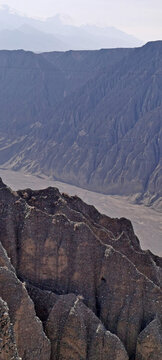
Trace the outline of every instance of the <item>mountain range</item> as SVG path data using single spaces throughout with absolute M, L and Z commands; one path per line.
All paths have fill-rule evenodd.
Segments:
M 162 109 L 162 87 L 161 83 L 162 69 L 162 41 L 148 43 L 141 48 L 129 49 L 115 49 L 95 51 L 76 51 L 35 54 L 31 52 L 19 51 L 0 51 L 0 126 L 0 166 L 25 171 L 37 174 L 43 173 L 56 179 L 92 190 L 109 194 L 130 195 L 137 201 L 150 205 L 154 204 L 157 209 L 161 210 L 162 182 L 162 127 L 161 123 Z
M 65 23 L 65 18 L 59 14 L 44 20 L 36 19 L 21 15 L 12 10 L 7 6 L 3 6 L 0 10 L 0 49 L 6 49 L 10 50 L 21 49 L 37 52 L 52 51 L 82 50 L 89 50 L 105 48 L 126 47 L 132 47 L 141 45 L 143 43 L 134 37 L 120 30 L 113 27 L 107 27 L 103 28 L 92 25 L 88 25 L 76 26 Z

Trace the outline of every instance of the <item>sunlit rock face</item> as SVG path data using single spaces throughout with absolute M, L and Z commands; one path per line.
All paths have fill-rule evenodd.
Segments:
M 101 214 L 92 206 L 88 205 L 76 196 L 71 197 L 66 194 L 62 194 L 55 188 L 33 191 L 29 189 L 14 192 L 0 181 L 0 238 L 1 242 L 0 253 L 0 293 L 3 300 L 7 303 L 8 309 L 7 313 L 8 329 L 11 321 L 12 338 L 7 337 L 7 346 L 11 346 L 15 360 L 19 356 L 24 360 L 49 359 L 56 360 L 81 359 L 86 360 L 111 358 L 113 360 L 147 360 L 154 354 L 152 359 L 161 359 L 161 316 L 162 312 L 161 275 L 161 259 L 149 252 L 141 250 L 139 241 L 135 235 L 130 221 L 126 219 L 113 219 Z

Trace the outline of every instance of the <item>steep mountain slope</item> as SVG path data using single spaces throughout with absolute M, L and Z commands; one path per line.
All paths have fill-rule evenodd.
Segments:
M 25 135 L 26 128 L 24 128 L 27 124 L 29 132 L 29 124 L 32 125 L 39 121 L 48 124 L 47 120 L 53 115 L 56 110 L 56 105 L 60 103 L 67 96 L 84 84 L 104 67 L 109 68 L 113 63 L 117 63 L 127 52 L 133 51 L 130 49 L 126 50 L 122 49 L 116 49 L 112 50 L 105 50 L 90 52 L 91 51 L 79 52 L 65 52 L 67 53 L 56 52 L 41 54 L 35 54 L 31 52 L 24 52 L 23 50 L 15 51 L 0 51 L 0 75 L 1 79 L 0 88 L 0 100 L 1 112 L 0 116 L 1 126 L 1 131 L 6 130 L 12 133 Z
M 50 188 L 35 191 L 28 189 L 14 192 L 10 189 L 0 180 L 0 291 L 2 299 L 0 303 L 0 324 L 2 328 L 1 341 L 4 359 L 18 359 L 18 354 L 24 360 L 35 360 L 39 359 L 64 360 L 72 359 L 79 360 L 96 360 L 109 358 L 113 360 L 149 360 L 160 360 L 162 353 L 162 335 L 161 330 L 162 298 L 161 287 L 162 274 L 161 270 L 162 260 L 148 251 L 141 251 L 139 241 L 135 235 L 130 221 L 123 218 L 119 219 L 112 219 L 99 213 L 93 206 L 89 206 L 76 196 L 71 197 L 66 194 L 60 194 L 57 188 Z
M 38 55 L 22 52 L 0 52 L 0 58 L 2 79 L 0 93 L 1 113 L 0 117 L 1 125 L 0 164 L 15 169 L 24 169 L 35 173 L 43 172 L 60 180 L 93 190 L 111 194 L 134 195 L 137 201 L 145 201 L 148 205 L 156 201 L 157 208 L 161 209 L 162 183 L 162 127 L 161 123 L 162 109 L 162 41 L 152 43 L 148 43 L 144 47 L 135 49 L 117 49 L 88 52 L 47 53 Z
M 162 186 L 161 164 L 162 158 L 162 129 L 161 125 L 162 107 L 162 84 L 161 80 L 162 70 L 161 56 L 162 52 L 162 42 L 155 44 L 149 44 L 140 49 L 136 49 L 119 64 L 109 71 L 91 80 L 75 94 L 64 102 L 64 108 L 60 107 L 51 124 L 54 130 L 49 137 L 49 141 L 54 139 L 60 149 L 55 156 L 48 160 L 55 169 L 55 175 L 65 181 L 74 183 L 99 191 L 124 194 L 137 193 L 142 194 L 147 192 L 150 198 L 155 194 L 160 197 Z M 55 128 L 60 118 L 62 124 Z M 60 159 L 64 153 L 64 159 Z

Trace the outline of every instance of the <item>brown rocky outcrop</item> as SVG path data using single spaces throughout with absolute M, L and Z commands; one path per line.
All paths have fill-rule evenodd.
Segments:
M 0 297 L 0 359 L 3 360 L 11 360 L 11 359 L 15 360 L 19 360 L 21 358 L 19 358 L 17 349 L 16 345 L 13 331 L 13 327 L 10 320 L 9 314 L 9 310 L 7 305 Z
M 95 360 L 109 358 L 113 360 L 131 359 L 142 360 L 147 358 L 140 358 L 146 342 L 140 335 L 147 332 L 153 322 L 154 332 L 158 331 L 160 339 L 159 323 L 162 312 L 162 295 L 160 287 L 161 275 L 161 259 L 147 251 L 142 251 L 138 240 L 134 233 L 131 223 L 125 219 L 112 219 L 101 214 L 92 206 L 87 205 L 77 197 L 70 197 L 65 194 L 60 194 L 58 189 L 50 188 L 39 191 L 26 190 L 14 192 L 0 183 L 0 239 L 6 251 L 0 248 L 1 260 L 0 259 L 1 271 L 2 297 L 8 304 L 11 319 L 14 325 L 15 337 L 19 354 L 24 360 L 49 359 L 50 351 L 48 341 L 44 334 L 40 324 L 34 314 L 33 303 L 34 302 L 36 314 L 43 323 L 44 330 L 51 343 L 52 349 L 51 359 L 64 360 L 70 359 Z M 28 345 L 31 334 L 35 334 L 30 344 L 31 348 L 37 345 L 35 352 L 37 357 L 32 357 L 32 350 L 24 354 L 22 349 L 25 345 L 25 338 Z M 158 348 L 154 335 L 151 340 L 150 355 L 153 347 L 156 354 Z M 6 252 L 11 259 L 12 266 L 7 258 Z M 10 294 L 6 284 L 10 284 Z M 16 286 L 17 290 L 16 297 L 14 290 Z M 17 318 L 19 318 L 19 326 L 17 326 Z M 26 322 L 26 330 L 22 329 Z M 21 282 L 26 282 L 26 287 Z M 13 265 L 17 274 L 14 273 Z M 39 354 L 37 348 L 41 349 Z
M 148 359 L 155 360 L 161 360 L 162 358 L 162 326 L 161 322 L 157 319 L 154 319 L 139 335 L 137 342 L 136 359 L 137 360 L 150 360 Z
M 112 246 L 128 257 L 135 265 L 139 271 L 143 273 L 158 285 L 162 284 L 162 263 L 160 258 L 156 257 L 148 251 L 142 251 L 140 246 L 139 241 L 134 233 L 132 225 L 130 221 L 124 218 L 120 219 L 112 219 L 107 216 L 101 214 L 92 206 L 88 205 L 76 196 L 69 196 L 66 194 L 60 194 L 57 188 L 48 188 L 48 189 L 37 191 L 33 191 L 29 189 L 22 191 L 18 191 L 19 195 L 26 200 L 29 205 L 37 208 L 47 213 L 52 215 L 60 213 L 65 215 L 72 221 L 86 223 L 101 240 L 105 243 Z
M 36 316 L 33 303 L 28 294 L 23 283 L 18 279 L 14 271 L 12 271 L 13 268 L 8 259 L 6 253 L 1 245 L 1 249 L 0 256 L 2 253 L 2 258 L 4 262 L 3 256 L 6 255 L 5 265 L 0 267 L 0 294 L 5 303 L 2 300 L 1 305 L 5 304 L 2 308 L 0 316 L 3 337 L 2 348 L 2 360 L 12 359 L 12 357 L 7 358 L 5 354 L 10 354 L 7 356 L 11 356 L 10 347 L 16 355 L 16 345 L 20 357 L 25 360 L 50 360 L 50 343 L 43 331 L 42 325 L 40 321 Z M 15 354 L 13 359 L 18 359 Z M 4 313 L 3 308 L 7 308 Z M 5 306 L 7 302 L 8 308 Z
M 0 268 L 0 293 L 2 298 L 8 305 L 10 318 L 13 324 L 14 333 L 18 351 L 21 358 L 27 360 L 38 360 L 36 359 L 45 360 L 50 360 L 50 344 L 43 331 L 42 325 L 39 319 L 35 315 L 34 307 L 33 303 L 29 297 L 26 290 L 21 282 L 17 278 L 14 273 L 10 271 L 4 267 L 5 268 Z
M 58 358 L 68 360 L 68 359 L 75 360 L 86 359 L 84 360 L 103 359 L 109 358 L 112 360 L 127 360 L 128 358 L 126 352 L 119 339 L 114 335 L 107 331 L 101 322 L 90 309 L 85 306 L 82 301 L 82 297 L 71 294 L 60 296 L 49 315 L 46 325 L 46 332 L 52 343 L 52 353 L 51 360 L 55 360 Z

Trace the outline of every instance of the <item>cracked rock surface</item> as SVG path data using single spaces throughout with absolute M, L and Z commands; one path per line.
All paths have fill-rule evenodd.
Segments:
M 162 355 L 161 322 L 162 318 L 161 267 L 162 263 L 161 259 L 150 252 L 141 250 L 139 241 L 135 235 L 130 221 L 126 219 L 113 219 L 101 214 L 92 206 L 86 204 L 76 196 L 71 197 L 66 194 L 62 194 L 55 188 L 33 191 L 29 189 L 14 192 L 0 181 L 0 294 L 2 298 L 3 309 L 7 306 L 7 331 L 2 331 L 1 344 L 6 344 L 2 347 L 0 360 L 9 360 L 5 352 L 9 348 L 13 353 L 13 359 L 20 357 L 24 360 L 98 360 L 102 359 L 121 360 L 160 360 Z M 1 316 L 3 324 L 3 310 Z

